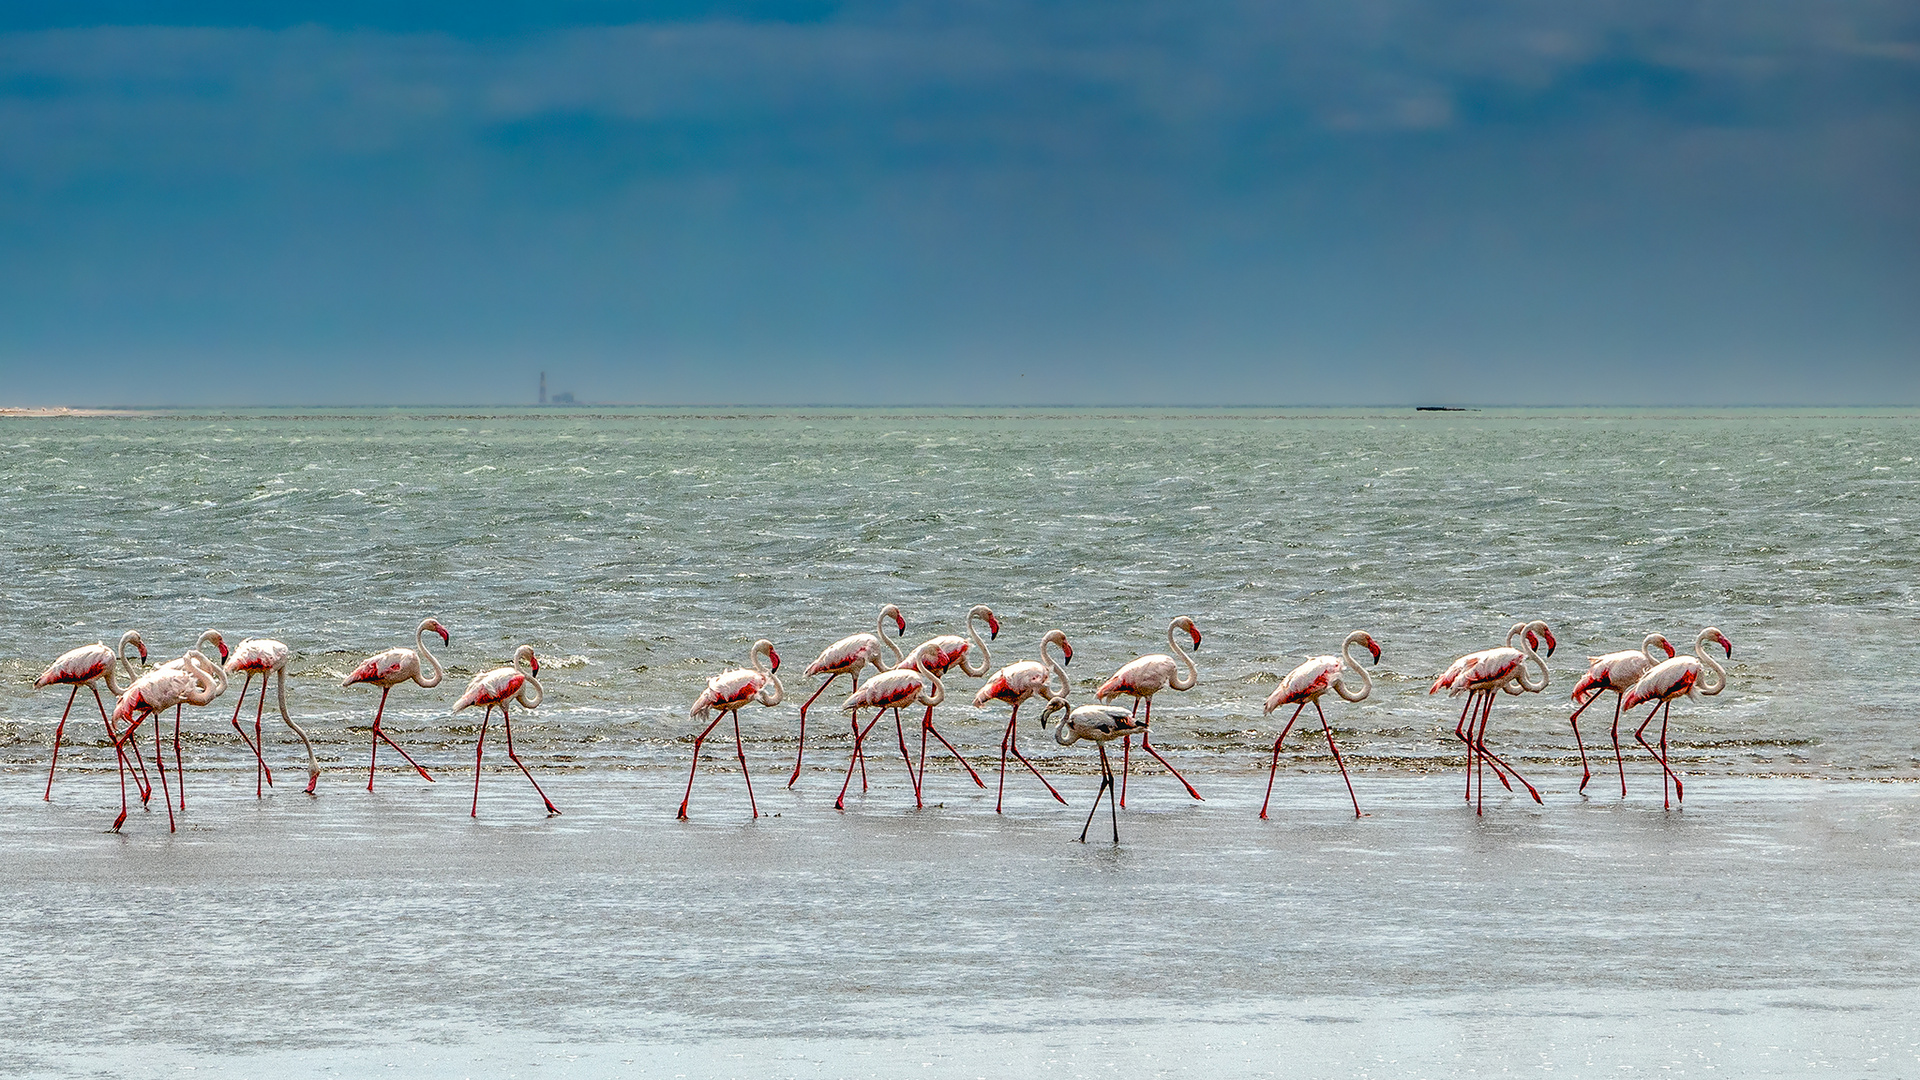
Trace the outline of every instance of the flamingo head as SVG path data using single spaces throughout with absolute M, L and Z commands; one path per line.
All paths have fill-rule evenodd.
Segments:
M 1356 642 L 1365 646 L 1370 652 L 1376 665 L 1379 661 L 1381 656 L 1381 649 L 1369 633 L 1362 631 L 1357 631 L 1353 637 Z
M 1069 700 L 1064 696 L 1048 698 L 1048 702 L 1037 718 L 1039 725 L 1042 729 L 1046 729 L 1048 718 L 1054 713 L 1068 708 L 1070 704 Z
M 229 658 L 230 652 L 222 634 L 216 630 L 208 630 L 202 634 L 197 645 L 209 642 L 215 646 L 223 664 Z
M 903 615 L 898 607 L 890 604 L 883 609 L 883 615 L 890 615 L 895 622 L 897 627 L 897 632 L 904 634 L 906 631 L 906 624 Z
M 443 643 L 450 645 L 450 632 L 436 619 L 428 619 L 423 628 L 428 631 L 436 633 L 443 639 Z
M 516 663 L 523 660 L 528 664 L 530 674 L 536 678 L 539 674 L 540 666 L 537 656 L 530 645 L 522 645 L 516 650 L 515 659 Z
M 1726 656 L 1730 661 L 1732 653 L 1732 645 L 1729 639 L 1717 628 L 1710 627 L 1701 634 L 1702 641 L 1714 641 L 1718 643 L 1724 648 Z
M 126 637 L 126 642 L 133 645 L 136 649 L 143 664 L 147 663 L 149 658 L 147 648 L 142 638 L 137 632 L 129 631 Z
M 994 641 L 997 637 L 1000 627 L 995 614 L 990 608 L 984 605 L 977 605 L 969 612 L 969 621 L 977 617 L 985 620 L 989 628 L 989 639 Z
M 1665 652 L 1668 658 L 1670 659 L 1676 656 L 1676 651 L 1673 646 L 1663 635 L 1657 634 L 1653 634 L 1649 637 L 1656 639 L 1654 643 L 1661 647 Z
M 1190 636 L 1196 650 L 1200 647 L 1202 639 L 1201 634 L 1190 617 L 1180 616 L 1174 620 L 1175 626 L 1185 630 Z

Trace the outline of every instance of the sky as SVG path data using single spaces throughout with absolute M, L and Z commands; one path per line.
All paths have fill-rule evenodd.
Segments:
M 0 7 L 0 405 L 501 404 L 532 402 L 538 374 L 587 401 L 674 404 L 1920 404 L 1920 5 L 1877 0 L 1504 2 L 1077 0 L 946 3 L 294 0 L 11 0 Z

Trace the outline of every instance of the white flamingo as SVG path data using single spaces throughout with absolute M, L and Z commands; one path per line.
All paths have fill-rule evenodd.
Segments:
M 116 748 L 124 803 L 128 761 L 120 744 L 122 736 L 115 729 L 97 686 L 102 680 L 117 699 L 123 690 L 116 676 L 116 668 L 123 670 L 129 683 L 138 676 L 126 653 L 130 646 L 137 649 L 143 666 L 147 659 L 147 651 L 140 634 L 130 629 L 120 637 L 117 649 L 98 643 L 78 647 L 60 655 L 35 681 L 35 689 L 67 683 L 72 689 L 56 731 L 43 801 L 49 801 L 65 725 L 78 691 L 83 686 L 89 689 L 95 698 L 110 740 Z M 150 794 L 142 763 L 135 779 L 144 803 Z M 135 762 L 143 762 L 136 754 Z
M 395 647 L 370 656 L 342 681 L 342 687 L 365 683 L 382 687 L 382 694 L 372 726 L 369 772 L 367 791 L 373 792 L 378 745 L 384 741 L 397 752 L 426 780 L 433 782 L 435 778 L 382 730 L 384 706 L 392 688 L 409 680 L 426 689 L 440 686 L 444 673 L 441 664 L 425 645 L 424 634 L 430 631 L 439 635 L 445 645 L 450 645 L 450 633 L 436 618 L 426 618 L 416 627 L 416 648 Z M 422 656 L 431 667 L 431 674 L 424 673 L 421 662 Z
M 1475 769 L 1477 763 L 1483 774 L 1486 763 L 1492 761 L 1497 779 L 1511 791 L 1508 775 L 1520 780 L 1536 803 L 1542 802 L 1538 792 L 1510 763 L 1487 748 L 1484 739 L 1491 708 L 1497 693 L 1542 692 L 1551 678 L 1545 661 L 1536 651 L 1539 640 L 1545 639 L 1549 657 L 1557 644 L 1544 620 L 1516 624 L 1508 633 L 1507 642 L 1520 641 L 1520 647 L 1501 647 L 1459 657 L 1430 687 L 1429 694 L 1448 687 L 1451 695 L 1468 694 L 1455 734 L 1467 745 L 1467 801 L 1475 803 L 1476 813 L 1484 812 L 1484 775 L 1480 777 L 1478 802 L 1476 798 Z M 1528 677 L 1527 664 L 1537 664 L 1540 674 L 1537 683 Z M 1477 703 L 1479 707 L 1470 720 L 1467 711 Z
M 245 639 L 233 651 L 225 666 L 227 673 L 245 673 L 245 680 L 237 699 L 233 722 L 238 731 L 238 714 L 256 674 L 260 677 L 261 684 L 251 747 L 256 755 L 256 798 L 263 796 L 262 779 L 269 787 L 273 782 L 270 768 L 264 760 L 264 741 L 262 730 L 267 684 L 270 678 L 276 680 L 276 698 L 282 721 L 303 742 L 308 760 L 309 781 L 304 793 L 314 795 L 319 772 L 314 751 L 307 733 L 291 718 L 285 696 L 286 667 L 290 657 L 289 647 L 279 640 L 266 638 Z
M 1270 715 L 1285 704 L 1295 704 L 1296 708 L 1274 744 L 1267 794 L 1259 816 L 1266 820 L 1281 744 L 1302 711 L 1309 702 L 1316 708 L 1329 746 L 1346 782 L 1357 818 L 1363 816 L 1331 728 L 1318 701 L 1329 689 L 1348 702 L 1362 702 L 1370 696 L 1372 685 L 1370 676 L 1350 652 L 1355 645 L 1364 645 L 1371 653 L 1375 664 L 1380 660 L 1381 649 L 1367 631 L 1354 631 L 1345 639 L 1340 654 L 1314 657 L 1293 668 L 1266 701 L 1263 715 Z M 1351 690 L 1340 677 L 1343 665 L 1350 665 L 1359 676 L 1360 686 Z
M 923 659 L 909 656 L 910 666 L 895 667 L 871 678 L 843 701 L 841 708 L 855 716 L 863 709 L 875 709 L 874 718 L 856 732 L 854 754 L 849 763 L 846 780 L 835 804 L 835 809 L 844 810 L 844 798 L 850 784 L 855 760 L 861 759 L 861 746 L 867 734 L 887 709 L 893 710 L 899 747 L 916 795 L 916 806 L 920 806 L 919 779 L 905 741 L 900 709 L 915 704 L 926 705 L 929 709 L 945 701 L 945 687 L 939 676 L 918 666 Z
M 1136 715 L 1142 700 L 1146 701 L 1146 715 L 1140 723 L 1141 746 L 1180 781 L 1193 799 L 1202 799 L 1197 790 L 1150 745 L 1150 732 L 1152 697 L 1163 689 L 1186 691 L 1197 685 L 1197 667 L 1190 656 L 1174 638 L 1175 631 L 1184 631 L 1190 636 L 1193 648 L 1198 651 L 1202 636 L 1188 616 L 1178 616 L 1170 622 L 1167 636 L 1170 649 L 1179 657 L 1179 664 L 1168 654 L 1150 654 L 1139 657 L 1120 668 L 1096 692 L 1096 700 L 1103 703 L 1123 695 L 1133 696 Z M 1121 772 L 1118 803 L 1124 809 L 1130 762 L 1131 735 L 1123 736 L 1123 767 Z
M 1583 792 L 1590 779 L 1591 772 L 1576 720 L 1604 691 L 1611 690 L 1616 694 L 1616 708 L 1611 730 L 1611 735 L 1621 787 L 1621 797 L 1626 798 L 1626 784 L 1618 729 L 1622 711 L 1622 695 L 1664 658 L 1653 654 L 1656 647 L 1663 649 L 1668 659 L 1674 656 L 1674 649 L 1665 637 L 1657 632 L 1645 635 L 1641 650 L 1627 650 L 1589 657 L 1589 668 L 1572 690 L 1571 699 L 1579 705 L 1569 718 L 1583 764 L 1583 776 L 1578 790 Z
M 207 629 L 198 638 L 193 649 L 212 662 L 208 654 L 209 647 L 216 650 L 220 659 L 215 665 L 217 683 L 208 702 L 185 702 L 200 705 L 208 704 L 226 692 L 227 686 L 225 675 L 219 666 L 229 657 L 229 649 L 222 634 L 218 630 Z M 179 807 L 184 810 L 186 805 L 181 750 L 181 723 L 183 704 L 174 705 L 174 721 L 173 742 L 175 761 L 175 780 L 178 787 Z M 185 654 L 159 666 L 163 670 L 186 670 L 187 660 Z M 158 743 L 160 737 L 159 726 L 156 718 L 154 733 L 157 755 L 161 752 Z
M 137 752 L 136 730 L 143 717 L 154 719 L 156 762 L 169 815 L 169 831 L 176 831 L 173 805 L 168 789 L 164 760 L 158 736 L 159 724 L 156 716 L 159 712 L 186 704 L 207 705 L 224 689 L 225 679 L 219 667 L 196 649 L 188 652 L 176 662 L 154 668 L 134 680 L 120 697 L 112 716 L 128 726 L 121 737 L 132 742 Z M 111 829 L 118 831 L 128 812 L 123 791 L 123 808 Z
M 477 741 L 473 802 L 470 815 L 477 818 L 477 804 L 485 737 L 494 707 L 500 708 L 506 735 L 508 757 L 523 773 L 541 798 L 550 817 L 562 813 L 546 795 L 517 754 L 513 745 L 509 705 L 517 700 L 523 708 L 532 711 L 544 700 L 544 690 L 537 678 L 540 669 L 537 657 L 531 645 L 522 645 L 516 650 L 513 665 L 484 671 L 472 677 L 467 687 L 452 709 L 452 714 L 477 705 L 487 706 Z
M 696 738 L 686 791 L 676 817 L 685 820 L 702 744 L 707 736 L 722 719 L 732 716 L 738 757 L 749 797 L 752 816 L 757 819 L 757 805 L 754 801 L 737 711 L 753 702 L 769 707 L 778 705 L 783 699 L 783 688 L 777 676 L 780 660 L 770 640 L 760 639 L 750 648 L 750 668 L 730 670 L 709 678 L 705 689 L 694 702 L 689 715 L 696 719 L 703 719 L 712 711 L 720 712 Z
M 1099 752 L 1102 770 L 1102 780 L 1079 839 L 1084 844 L 1100 799 L 1114 789 L 1115 782 L 1105 744 L 1117 738 L 1124 739 L 1134 732 L 1145 732 L 1146 724 L 1127 709 L 1103 704 L 1094 704 L 1071 709 L 1054 731 L 1055 742 L 1067 747 L 1082 739 L 1094 742 Z M 1050 699 L 1039 718 L 1043 728 L 1052 713 L 1068 708 L 1069 701 L 1063 696 Z M 1117 845 L 1117 798 L 1109 798 L 1113 840 Z
M 1670 768 L 1667 743 L 1667 726 L 1672 700 L 1683 695 L 1697 701 L 1701 696 L 1717 696 L 1727 685 L 1727 671 L 1704 650 L 1708 641 L 1722 645 L 1727 659 L 1731 660 L 1732 644 L 1718 628 L 1708 627 L 1697 634 L 1693 656 L 1678 656 L 1660 663 L 1634 684 L 1623 696 L 1623 708 L 1629 710 L 1644 702 L 1652 701 L 1657 703 L 1635 733 L 1636 740 L 1660 761 L 1663 771 L 1663 808 L 1670 809 L 1672 801 L 1683 801 L 1684 795 L 1681 778 Z M 1662 721 L 1657 754 L 1643 735 L 1657 712 Z M 1670 778 L 1673 784 L 1672 799 L 1668 799 L 1667 782 Z
M 989 628 L 989 638 L 997 638 L 999 627 L 996 615 L 987 605 L 976 605 L 970 609 L 966 621 L 966 636 L 940 635 L 923 642 L 908 653 L 896 668 L 914 667 L 944 680 L 956 665 L 967 676 L 978 678 L 985 675 L 991 667 L 987 643 L 979 635 L 974 622 L 983 620 Z M 919 757 L 915 781 L 916 807 L 921 806 L 928 734 L 932 734 L 963 767 L 978 787 L 984 788 L 984 782 L 971 765 L 933 724 L 934 705 L 929 704 L 922 722 Z
M 1012 711 L 1002 739 L 996 813 L 1001 812 L 1008 755 L 1009 751 L 1039 779 L 1053 797 L 1064 805 L 1066 801 L 1020 750 L 1016 727 L 1019 708 L 1030 698 L 1037 694 L 1045 698 L 1064 696 L 1070 688 L 1063 664 L 1071 663 L 1073 651 L 1063 631 L 1055 629 L 1044 634 L 1039 647 L 1040 661 L 1021 661 L 1001 668 L 974 696 L 973 706 L 980 708 L 994 701 L 1011 703 Z M 1063 660 L 1057 664 L 1047 652 L 1049 644 L 1061 649 Z M 1057 673 L 1061 687 L 1057 695 L 1049 691 L 1052 679 Z
M 877 671 L 884 671 L 889 666 L 882 660 L 882 649 L 890 651 L 896 664 L 903 661 L 903 654 L 887 630 L 887 622 L 894 622 L 899 633 L 905 633 L 906 624 L 900 609 L 891 603 L 881 608 L 874 633 L 861 633 L 842 638 L 826 648 L 806 670 L 807 677 L 829 676 L 799 708 L 800 725 L 795 764 L 787 786 L 792 787 L 800 774 L 807 712 L 816 700 L 843 674 L 851 676 L 854 690 L 859 689 L 859 673 L 870 663 Z M 858 735 L 857 713 L 851 720 L 853 734 Z

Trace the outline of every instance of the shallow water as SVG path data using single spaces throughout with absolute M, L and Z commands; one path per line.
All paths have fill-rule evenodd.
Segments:
M 445 713 L 468 673 L 505 662 L 521 641 L 539 649 L 548 701 L 515 732 L 552 766 L 627 767 L 677 758 L 692 733 L 683 713 L 707 674 L 742 663 L 754 637 L 774 639 L 792 692 L 812 655 L 895 601 L 907 610 L 910 640 L 953 630 L 970 604 L 991 603 L 1004 620 L 994 663 L 1029 657 L 1045 628 L 1064 627 L 1077 649 L 1071 671 L 1080 696 L 1132 656 L 1165 649 L 1167 619 L 1190 613 L 1205 632 L 1198 689 L 1160 699 L 1160 740 L 1227 770 L 1257 768 L 1278 726 L 1258 710 L 1280 673 L 1365 626 L 1386 648 L 1373 701 L 1329 710 L 1348 751 L 1365 770 L 1433 770 L 1451 761 L 1454 709 L 1424 689 L 1453 656 L 1496 643 L 1516 617 L 1547 617 L 1561 640 L 1549 691 L 1496 709 L 1493 739 L 1525 758 L 1574 761 L 1565 697 L 1588 654 L 1632 646 L 1652 628 L 1686 646 L 1700 625 L 1718 624 L 1737 644 L 1727 693 L 1675 708 L 1675 756 L 1695 772 L 1920 778 L 1920 655 L 1903 646 L 1917 632 L 1919 432 L 1915 412 L 1492 411 L 1479 413 L 788 411 L 522 412 L 344 412 L 0 420 L 0 510 L 11 523 L 1 552 L 0 675 L 22 686 L 59 651 L 139 626 L 159 656 L 177 655 L 203 626 L 285 639 L 295 650 L 290 698 L 329 762 L 354 760 L 377 694 L 336 685 L 361 656 L 404 641 L 424 613 L 453 627 L 449 685 L 396 690 L 392 715 L 434 754 L 471 744 L 474 726 Z M 0 761 L 43 760 L 64 696 L 48 690 L 0 701 Z M 959 707 L 948 723 L 972 751 L 994 747 L 999 727 Z M 214 709 L 188 724 L 235 765 L 240 747 Z M 754 740 L 791 739 L 794 711 L 746 716 Z M 1318 729 L 1296 736 L 1303 761 L 1326 764 Z
M 1066 809 L 1023 786 L 1000 817 L 985 794 L 962 792 L 916 814 L 877 790 L 842 815 L 771 784 L 757 794 L 769 816 L 749 823 L 737 775 L 703 774 L 690 823 L 672 821 L 680 778 L 662 771 L 547 778 L 567 815 L 547 820 L 518 775 L 488 774 L 479 822 L 468 820 L 464 784 L 395 784 L 383 793 L 254 798 L 233 784 L 207 783 L 177 836 L 153 812 L 113 836 L 86 809 L 38 803 L 29 771 L 3 774 L 9 892 L 0 938 L 10 962 L 0 980 L 0 1072 L 43 1075 L 171 1075 L 188 1065 L 219 1075 L 360 1075 L 392 1064 L 412 1075 L 896 1075 L 909 1068 L 931 1075 L 1473 1075 L 1534 1069 L 1584 1077 L 1633 1069 L 1791 1076 L 1825 1066 L 1849 1075 L 1910 1075 L 1920 1067 L 1920 944 L 1905 916 L 1920 878 L 1920 787 L 1768 778 L 1702 780 L 1680 814 L 1614 800 L 1563 800 L 1543 811 L 1505 796 L 1485 819 L 1464 812 L 1451 780 L 1379 776 L 1363 789 L 1373 816 L 1355 822 L 1336 787 L 1309 777 L 1282 783 L 1271 822 L 1256 819 L 1263 778 L 1216 779 L 1206 803 L 1191 802 L 1163 777 L 1138 777 L 1114 846 L 1103 813 L 1091 843 L 1077 844 L 1090 778 L 1069 780 Z

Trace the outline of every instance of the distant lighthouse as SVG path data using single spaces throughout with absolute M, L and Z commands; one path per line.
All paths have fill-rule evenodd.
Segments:
M 539 377 L 539 404 L 545 406 L 548 402 L 548 396 L 546 382 L 546 373 L 542 370 Z

